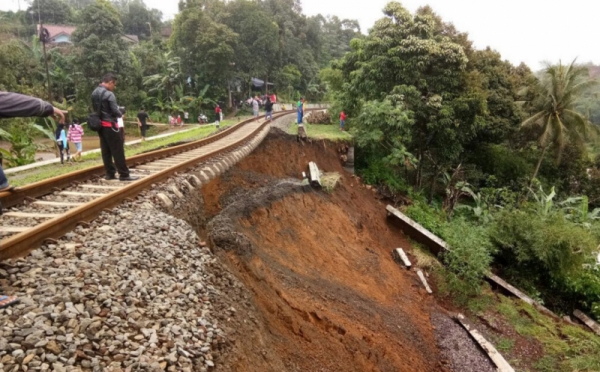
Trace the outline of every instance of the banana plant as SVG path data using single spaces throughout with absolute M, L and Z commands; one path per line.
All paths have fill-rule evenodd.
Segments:
M 532 190 L 534 189 L 528 188 L 531 194 L 535 200 L 536 204 L 536 208 L 538 212 L 541 216 L 547 216 L 553 211 L 554 207 L 554 199 L 556 195 L 555 189 L 556 188 L 552 187 L 549 194 L 546 194 L 541 184 L 537 193 Z
M 583 196 L 579 197 L 571 197 L 560 203 L 559 204 L 563 209 L 566 213 L 565 218 L 581 225 L 585 227 L 591 227 L 592 222 L 600 219 L 600 208 L 596 208 L 590 212 L 589 209 L 589 200 L 587 196 Z

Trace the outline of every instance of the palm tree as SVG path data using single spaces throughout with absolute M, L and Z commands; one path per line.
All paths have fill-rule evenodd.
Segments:
M 529 187 L 531 186 L 538 173 L 541 164 L 547 149 L 553 145 L 558 151 L 559 160 L 561 153 L 568 141 L 581 143 L 591 126 L 588 120 L 574 109 L 580 95 L 596 82 L 589 79 L 589 74 L 586 67 L 575 65 L 576 59 L 569 65 L 564 65 L 560 62 L 556 65 L 548 65 L 544 72 L 539 84 L 540 94 L 540 99 L 537 103 L 537 113 L 526 120 L 521 124 L 521 128 L 537 128 L 540 132 L 539 140 L 542 152 L 531 179 Z

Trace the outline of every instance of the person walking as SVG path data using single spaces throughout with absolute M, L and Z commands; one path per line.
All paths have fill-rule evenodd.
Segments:
M 183 122 L 181 117 L 182 116 L 178 114 L 177 117 L 177 125 L 181 127 L 182 125 L 183 127 Z
M 256 95 L 252 100 L 253 115 L 257 121 L 259 118 L 259 105 L 258 98 Z
M 117 127 L 117 118 L 122 116 L 117 104 L 116 98 L 113 92 L 116 86 L 117 78 L 112 73 L 108 73 L 103 77 L 100 85 L 93 91 L 91 95 L 93 110 L 100 113 L 101 127 L 99 134 L 102 157 L 105 169 L 105 180 L 111 180 L 116 179 L 116 172 L 118 171 L 120 181 L 133 181 L 139 178 L 131 175 L 125 161 L 124 144 Z
M 75 161 L 80 161 L 82 152 L 82 138 L 84 134 L 84 131 L 78 119 L 74 119 L 70 126 L 68 130 L 67 141 L 73 142 L 76 148 L 76 152 L 72 158 Z
M 220 125 L 222 111 L 219 104 L 217 104 L 215 110 L 215 124 L 217 129 L 219 129 Z
M 271 97 L 267 97 L 265 105 L 265 110 L 266 112 L 265 116 L 265 120 L 273 120 L 273 103 L 270 98 Z
M 344 131 L 346 117 L 347 117 L 344 111 L 342 110 L 340 114 L 340 130 L 343 131 Z
M 67 138 L 65 131 L 65 124 L 59 123 L 55 131 L 55 137 L 57 144 L 60 156 L 61 162 L 64 166 L 64 156 L 66 151 L 67 161 L 71 160 L 70 159 L 69 149 L 68 145 Z
M 149 120 L 151 124 L 152 123 L 153 123 L 151 119 L 147 113 L 145 112 L 145 108 L 141 106 L 140 110 L 137 115 L 137 119 L 138 125 L 142 139 L 143 143 L 146 139 L 147 124 L 147 120 Z
M 0 92 L 0 119 L 4 118 L 25 117 L 46 117 L 54 115 L 59 118 L 59 123 L 65 123 L 65 118 L 64 114 L 68 112 L 61 110 L 54 107 L 49 103 L 37 98 L 16 93 L 6 92 Z M 10 186 L 0 161 L 0 192 L 12 191 L 14 189 Z M 0 294 L 0 308 L 4 308 L 18 303 L 19 299 L 15 296 L 11 296 Z M 0 216 L 2 213 L 2 208 L 0 204 Z M 0 288 L 0 293 L 3 291 Z
M 186 123 L 187 125 L 189 118 L 189 114 L 186 110 L 184 113 L 184 123 Z

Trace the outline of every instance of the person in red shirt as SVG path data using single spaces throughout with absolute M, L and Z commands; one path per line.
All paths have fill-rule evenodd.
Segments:
M 215 119 L 216 127 L 218 130 L 221 119 L 221 109 L 219 105 L 217 103 L 215 110 Z
M 347 117 L 344 111 L 342 110 L 340 114 L 340 130 L 343 131 L 344 131 L 346 117 Z

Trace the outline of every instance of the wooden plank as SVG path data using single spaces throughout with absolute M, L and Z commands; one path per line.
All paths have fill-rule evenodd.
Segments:
M 78 187 L 95 189 L 108 190 L 114 190 L 122 188 L 123 187 L 113 186 L 95 185 L 81 185 Z
M 36 201 L 32 203 L 37 205 L 56 206 L 67 206 L 69 207 L 74 206 L 72 207 L 84 205 L 85 203 L 64 202 L 62 202 L 42 201 Z
M 8 226 L 0 226 L 0 233 L 18 233 L 26 231 L 32 228 L 30 227 L 26 227 Z
M 75 196 L 94 197 L 98 197 L 106 194 L 102 193 L 91 193 L 79 192 L 67 191 L 63 191 L 58 194 L 60 195 L 71 196 Z
M 9 217 L 20 218 L 54 218 L 60 216 L 61 214 L 39 213 L 35 213 L 13 212 L 7 212 L 2 215 Z
M 464 320 L 465 319 L 462 314 L 458 314 L 455 318 L 467 331 L 471 336 L 481 347 L 487 354 L 488 356 L 494 363 L 498 369 L 498 372 L 514 372 L 514 370 L 503 357 L 495 348 L 492 344 L 487 341 L 476 329 L 472 329 Z
M 427 292 L 427 293 L 431 294 L 433 293 L 427 282 L 427 281 L 422 271 L 418 269 L 417 274 L 421 281 Z
M 408 269 L 412 268 L 411 267 L 411 263 L 408 257 L 402 248 L 397 248 L 393 250 L 393 256 L 396 261 L 403 264 Z
M 581 321 L 598 335 L 600 335 L 600 324 L 599 324 L 585 314 L 579 310 L 576 309 L 573 313 L 573 315 Z

